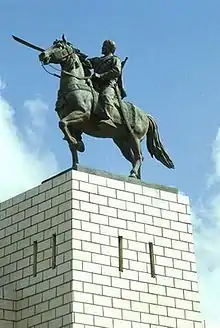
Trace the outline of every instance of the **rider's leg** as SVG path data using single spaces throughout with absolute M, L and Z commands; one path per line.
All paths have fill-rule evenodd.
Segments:
M 111 119 L 111 114 L 113 106 L 113 102 L 115 94 L 114 88 L 111 86 L 105 86 L 101 91 L 99 95 L 99 99 L 100 109 L 98 113 L 98 117 L 102 120 L 108 120 L 110 117 Z

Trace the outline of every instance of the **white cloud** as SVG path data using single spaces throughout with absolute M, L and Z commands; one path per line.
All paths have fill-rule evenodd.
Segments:
M 212 146 L 212 154 L 213 168 L 213 172 L 210 174 L 209 175 L 207 181 L 207 188 L 211 187 L 216 183 L 220 182 L 220 128 L 218 128 L 217 134 Z
M 1 152 L 0 167 L 0 201 L 2 201 L 17 194 L 33 187 L 49 176 L 53 175 L 58 169 L 55 157 L 45 146 L 44 137 L 45 122 L 47 111 L 47 105 L 38 99 L 25 101 L 24 108 L 25 113 L 29 113 L 25 128 L 18 128 L 15 119 L 15 112 L 7 101 L 2 97 L 2 90 L 6 87 L 5 86 L 0 77 L 0 148 Z
M 6 86 L 6 85 L 2 80 L 0 76 L 0 90 L 4 90 Z
M 213 172 L 209 174 L 203 194 L 194 207 L 194 211 L 193 220 L 195 232 L 195 242 L 197 257 L 197 263 L 199 275 L 201 301 L 201 305 L 203 314 L 206 319 L 206 324 L 207 328 L 220 328 L 220 313 L 219 309 L 220 291 L 220 282 L 219 284 L 220 276 L 220 191 L 219 187 L 220 177 L 220 129 L 218 129 L 216 137 L 213 143 L 212 154 Z
M 41 129 L 45 127 L 45 122 L 46 124 L 45 118 L 45 114 L 48 110 L 48 106 L 43 102 L 39 99 L 34 99 L 36 100 L 27 100 L 24 102 L 24 106 L 27 110 L 30 116 L 33 127 L 37 128 L 41 128 Z

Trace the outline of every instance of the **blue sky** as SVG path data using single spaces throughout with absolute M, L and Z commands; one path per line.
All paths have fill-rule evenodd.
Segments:
M 194 205 L 207 193 L 207 176 L 217 169 L 217 164 L 212 161 L 212 146 L 219 128 L 220 88 L 220 22 L 219 17 L 220 1 L 188 0 L 180 1 L 162 0 L 140 1 L 98 0 L 54 2 L 57 6 L 52 6 L 50 1 L 0 0 L 0 27 L 1 33 L 0 76 L 5 83 L 4 98 L 14 109 L 13 119 L 21 135 L 26 128 L 28 112 L 23 105 L 26 100 L 37 99 L 47 105 L 46 124 L 49 130 L 44 132 L 44 144 L 55 157 L 57 165 L 53 164 L 54 171 L 66 170 L 71 164 L 71 158 L 67 147 L 57 126 L 58 121 L 54 109 L 58 80 L 46 74 L 42 69 L 38 61 L 38 53 L 19 44 L 12 40 L 11 35 L 14 34 L 46 48 L 64 33 L 68 39 L 89 56 L 99 55 L 102 42 L 106 39 L 114 39 L 117 45 L 117 53 L 122 59 L 127 55 L 129 59 L 124 70 L 124 79 L 129 101 L 131 101 L 153 116 L 157 121 L 161 138 L 176 167 L 174 171 L 170 171 L 151 158 L 147 152 L 144 141 L 142 147 L 145 158 L 142 174 L 144 181 L 175 186 L 190 196 Z M 84 136 L 87 151 L 79 157 L 82 165 L 93 167 L 127 175 L 131 168 L 111 140 L 99 140 Z

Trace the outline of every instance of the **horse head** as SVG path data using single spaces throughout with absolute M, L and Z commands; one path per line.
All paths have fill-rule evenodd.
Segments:
M 47 65 L 51 63 L 54 64 L 61 64 L 66 61 L 70 59 L 73 61 L 77 61 L 78 59 L 75 49 L 71 43 L 66 41 L 65 36 L 63 35 L 61 40 L 56 39 L 50 47 L 44 51 L 40 53 L 39 58 L 39 59 L 43 65 Z

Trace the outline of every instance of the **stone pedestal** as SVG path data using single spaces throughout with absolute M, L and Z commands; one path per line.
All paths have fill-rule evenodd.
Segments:
M 83 169 L 79 171 L 69 170 L 47 180 L 40 185 L 0 204 L 0 328 L 89 328 L 93 327 L 120 328 L 202 328 L 199 306 L 199 298 L 193 238 L 188 197 L 180 195 L 176 189 L 157 185 L 150 185 L 130 179 L 126 179 L 103 172 Z

